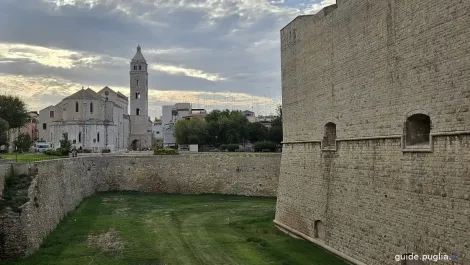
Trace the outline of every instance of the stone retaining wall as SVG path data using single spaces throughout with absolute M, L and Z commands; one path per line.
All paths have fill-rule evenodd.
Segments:
M 0 241 L 2 249 L 0 253 L 1 258 L 22 256 L 29 255 L 39 248 L 43 240 L 56 226 L 65 215 L 76 208 L 83 199 L 99 191 L 120 190 L 151 192 L 193 194 L 212 193 L 254 196 L 276 196 L 276 192 L 281 158 L 280 154 L 199 154 L 156 156 L 107 156 L 52 160 L 37 162 L 31 166 L 30 172 L 34 172 L 35 176 L 28 191 L 30 201 L 23 206 L 20 214 L 9 211 L 5 211 L 0 214 Z

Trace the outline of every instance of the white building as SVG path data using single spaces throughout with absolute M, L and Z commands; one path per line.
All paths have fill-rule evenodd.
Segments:
M 197 117 L 200 118 L 206 115 L 206 110 L 202 109 L 192 109 L 192 105 L 189 103 L 177 103 L 174 105 L 166 105 L 162 107 L 162 116 L 163 138 L 163 147 L 173 146 L 176 144 L 176 140 L 174 136 L 174 131 L 175 125 L 178 120 L 185 119 L 189 119 Z
M 82 89 L 68 97 L 64 98 L 61 102 L 54 106 L 50 106 L 44 109 L 39 112 L 39 139 L 53 143 L 55 148 L 60 147 L 60 141 L 66 132 L 69 139 L 76 148 L 99 150 L 106 148 L 113 150 L 120 149 L 126 149 L 129 144 L 129 117 L 127 114 L 127 97 L 114 91 L 107 86 L 97 93 L 89 88 L 87 89 Z
M 153 136 L 154 146 L 158 146 L 159 147 L 163 146 L 163 128 L 162 121 L 160 120 L 158 121 L 154 121 L 152 126 L 152 130 Z
M 60 146 L 59 142 L 64 133 L 68 134 L 69 139 L 76 148 L 100 150 L 107 147 L 112 150 L 125 149 L 141 150 L 152 147 L 152 124 L 148 116 L 148 80 L 147 63 L 141 52 L 141 47 L 137 46 L 137 51 L 130 63 L 130 116 L 128 112 L 129 99 L 124 95 L 109 88 L 105 87 L 97 93 L 89 88 L 81 90 L 64 99 L 56 105 L 47 107 L 39 112 L 39 139 L 53 143 L 55 148 Z

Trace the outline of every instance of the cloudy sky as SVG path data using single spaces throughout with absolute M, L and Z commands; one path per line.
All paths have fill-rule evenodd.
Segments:
M 191 102 L 194 106 L 211 110 L 215 108 L 252 109 L 259 114 L 273 113 L 281 98 L 279 30 L 298 15 L 315 13 L 325 6 L 335 4 L 334 0 L 107 0 L 0 0 L 0 93 L 18 95 L 26 101 L 30 110 L 38 110 L 57 103 L 64 97 L 84 87 L 89 87 L 97 91 L 106 85 L 129 96 L 129 62 L 135 53 L 137 44 L 142 45 L 142 51 L 149 65 L 149 114 L 153 117 L 161 115 L 161 106 L 181 102 Z

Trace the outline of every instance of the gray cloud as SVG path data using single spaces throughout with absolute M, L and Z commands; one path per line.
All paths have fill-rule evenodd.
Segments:
M 0 44 L 26 44 L 34 47 L 10 47 L 8 56 L 0 52 L 0 74 L 63 80 L 80 85 L 107 85 L 113 87 L 127 87 L 129 82 L 128 73 L 128 62 L 134 53 L 138 41 L 143 48 L 143 52 L 149 64 L 160 65 L 149 72 L 149 88 L 164 91 L 198 91 L 217 92 L 230 91 L 258 96 L 269 95 L 280 96 L 280 77 L 279 30 L 302 11 L 279 4 L 271 5 L 260 0 L 238 0 L 216 1 L 192 0 L 102 0 L 93 5 L 77 0 L 75 5 L 54 5 L 52 0 L 21 0 L 0 0 L 0 24 L 9 26 L 0 28 Z M 52 50 L 65 50 L 61 56 L 43 63 L 44 58 L 29 58 L 35 54 L 55 51 L 35 51 L 36 47 L 48 47 Z M 166 71 L 166 66 L 190 70 Z M 67 66 L 60 66 L 60 58 L 68 59 Z M 213 75 L 221 77 L 213 80 L 206 77 Z M 58 65 L 50 64 L 53 60 L 58 61 Z M 68 85 L 63 91 L 70 90 Z

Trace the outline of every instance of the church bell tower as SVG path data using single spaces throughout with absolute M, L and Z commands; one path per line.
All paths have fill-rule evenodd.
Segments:
M 137 45 L 137 51 L 131 61 L 130 66 L 130 115 L 137 115 L 148 116 L 148 77 L 147 64 L 145 59 L 141 52 L 141 47 Z
M 141 51 L 141 47 L 137 45 L 137 50 L 130 63 L 130 119 L 130 149 L 135 150 L 140 150 L 150 148 L 152 147 L 152 139 L 151 122 L 148 116 L 148 65 Z

